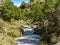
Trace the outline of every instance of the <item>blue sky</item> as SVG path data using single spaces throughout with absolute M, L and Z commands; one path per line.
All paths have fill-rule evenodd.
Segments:
M 27 3 L 30 1 L 28 0 L 10 0 L 15 3 L 14 4 L 14 5 L 19 6 L 20 6 L 23 1 Z

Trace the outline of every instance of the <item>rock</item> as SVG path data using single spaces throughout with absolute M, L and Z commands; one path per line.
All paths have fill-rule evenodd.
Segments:
M 54 44 L 58 42 L 56 41 L 58 41 L 56 36 L 53 34 L 52 33 L 51 39 L 51 43 L 53 43 Z
M 54 45 L 60 45 L 60 40 L 59 42 Z

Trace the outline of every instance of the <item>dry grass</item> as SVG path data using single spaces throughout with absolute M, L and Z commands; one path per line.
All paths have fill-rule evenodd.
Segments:
M 10 30 L 15 30 L 16 33 L 15 34 L 19 32 L 17 31 L 20 30 L 21 26 L 22 26 L 26 23 L 25 22 L 21 20 L 22 21 L 16 21 L 16 20 L 11 22 L 7 22 L 2 20 L 1 18 L 0 21 L 0 27 L 1 25 L 0 31 L 2 30 L 2 32 L 0 32 L 0 40 L 0 45 L 4 45 L 4 41 L 5 43 L 6 41 L 7 45 L 17 45 L 17 44 L 14 39 L 17 38 L 10 35 L 7 34 L 6 36 L 5 33 L 8 33 Z M 3 29 L 4 30 L 3 28 L 4 26 L 7 30 L 7 32 L 3 33 Z M 21 31 L 19 35 L 22 36 Z M 14 31 L 13 32 L 14 35 Z M 2 28 L 2 29 L 1 29 L 1 28 Z

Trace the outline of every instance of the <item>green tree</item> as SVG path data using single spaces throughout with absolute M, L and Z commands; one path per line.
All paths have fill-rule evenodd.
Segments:
M 13 4 L 14 6 L 13 2 L 9 1 L 11 0 L 6 0 L 4 4 L 4 6 L 2 10 L 3 18 L 8 19 L 6 18 L 10 19 L 11 17 L 12 12 L 11 11 L 13 8 Z
M 59 33 L 60 31 L 59 31 L 59 24 L 58 23 L 59 23 L 57 16 L 55 12 L 56 11 L 56 4 L 59 5 L 60 3 L 58 3 L 59 2 L 59 0 L 46 0 L 46 2 L 45 3 L 36 3 L 32 5 L 32 7 L 31 10 L 29 14 L 27 14 L 27 18 L 30 18 L 36 21 L 39 21 L 39 24 L 40 26 L 39 27 L 43 28 L 45 31 L 44 33 L 42 32 L 42 34 L 40 34 L 41 30 L 36 31 L 36 33 L 37 33 L 43 37 L 43 39 L 45 39 L 45 41 L 50 42 L 51 39 L 51 35 L 53 35 L 54 34 L 54 36 L 53 37 L 56 36 L 56 37 L 59 36 Z M 58 3 L 58 4 L 57 3 Z
M 27 3 L 23 2 L 22 3 L 20 7 L 21 9 L 25 9 Z
M 4 5 L 2 11 L 2 15 L 4 19 L 4 20 L 8 20 L 9 21 L 13 18 L 18 20 L 19 19 L 25 19 L 25 16 L 23 15 L 25 15 L 24 12 L 25 11 L 22 11 L 19 7 L 15 6 L 14 5 L 13 1 L 12 3 L 11 0 L 6 0 L 4 3 Z
M 33 4 L 31 10 L 29 14 L 27 14 L 27 17 L 37 21 L 38 19 L 39 21 L 39 17 L 40 19 L 42 15 L 43 17 L 43 11 L 44 7 L 43 4 L 37 3 L 35 4 Z

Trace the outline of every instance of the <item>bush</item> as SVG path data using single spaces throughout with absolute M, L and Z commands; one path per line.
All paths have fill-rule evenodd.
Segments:
M 18 30 L 15 29 L 11 29 L 13 30 L 9 30 L 8 35 L 15 37 L 18 37 L 22 35 L 22 33 L 17 29 Z
M 6 0 L 4 3 L 4 5 L 2 9 L 2 17 L 4 20 L 11 21 L 12 17 L 13 18 L 17 20 L 21 19 L 25 20 L 25 16 L 23 15 L 25 15 L 24 11 L 22 11 L 19 7 L 15 6 L 14 6 L 13 2 L 9 1 L 11 0 Z

